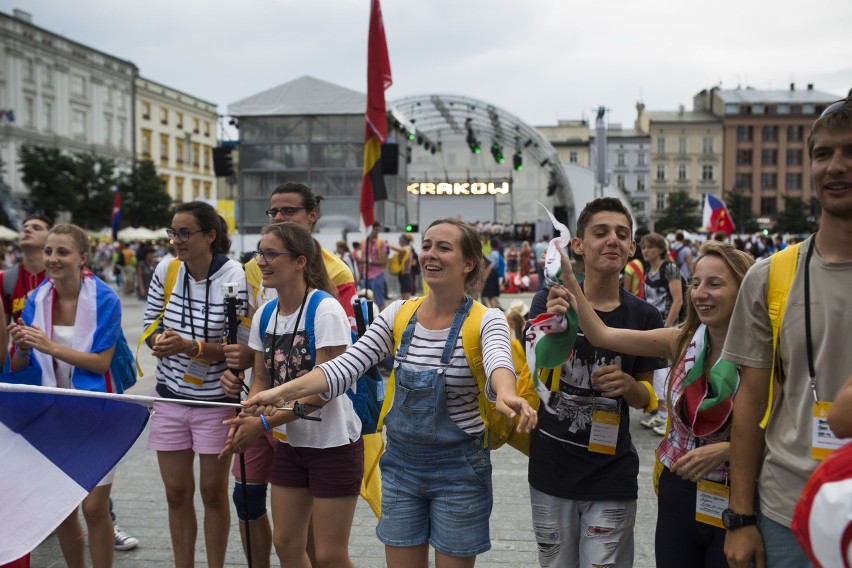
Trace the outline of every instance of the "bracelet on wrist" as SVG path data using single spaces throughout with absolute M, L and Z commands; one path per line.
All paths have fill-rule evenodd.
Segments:
M 203 358 L 206 347 L 206 342 L 198 341 L 197 340 L 198 348 L 198 352 L 197 357 L 202 358 Z
M 260 419 L 264 428 L 265 431 L 270 431 L 270 426 L 265 416 L 265 415 L 260 414 Z

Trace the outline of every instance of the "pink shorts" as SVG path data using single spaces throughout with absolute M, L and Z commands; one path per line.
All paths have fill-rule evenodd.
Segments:
M 173 403 L 154 403 L 153 410 L 149 423 L 148 449 L 160 451 L 178 451 L 190 449 L 199 454 L 219 454 L 225 445 L 230 426 L 222 422 L 235 416 L 234 410 L 226 407 L 199 407 Z
M 244 452 L 245 459 L 246 477 L 248 482 L 253 483 L 268 483 L 271 478 L 272 468 L 277 440 L 274 436 L 272 431 L 265 431 L 257 439 L 250 448 Z M 232 473 L 237 480 L 241 480 L 239 454 L 235 454 L 233 460 Z

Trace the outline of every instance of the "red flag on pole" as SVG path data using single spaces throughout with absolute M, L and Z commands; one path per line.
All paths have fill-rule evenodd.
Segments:
M 363 172 L 360 202 L 360 212 L 366 227 L 370 227 L 375 221 L 374 202 L 387 199 L 387 194 L 383 179 L 381 163 L 381 146 L 387 138 L 386 107 L 384 91 L 392 85 L 392 79 L 388 52 L 379 0 L 372 0 L 371 7 L 368 42 L 367 87 L 367 104 Z
M 117 235 L 120 229 L 121 215 L 121 206 L 120 191 L 118 186 L 116 186 L 114 192 L 114 201 L 111 219 L 112 235 L 113 241 L 117 241 Z

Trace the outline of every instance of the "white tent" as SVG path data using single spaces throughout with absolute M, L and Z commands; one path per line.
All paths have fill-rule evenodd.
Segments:
M 0 225 L 0 241 L 10 241 L 17 240 L 20 234 L 15 231 L 4 226 Z
M 142 227 L 129 227 L 119 231 L 117 234 L 118 239 L 122 241 L 139 241 L 154 240 L 158 237 L 155 232 L 149 229 Z

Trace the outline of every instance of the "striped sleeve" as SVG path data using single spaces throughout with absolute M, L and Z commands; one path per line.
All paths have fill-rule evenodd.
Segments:
M 345 352 L 332 360 L 318 365 L 325 373 L 329 388 L 328 392 L 320 396 L 327 400 L 341 395 L 346 392 L 367 369 L 376 365 L 393 351 L 393 323 L 402 301 L 395 301 L 379 315 L 369 327 L 364 335 L 360 338 Z
M 487 311 L 483 318 L 480 334 L 481 343 L 483 350 L 483 362 L 487 378 L 485 392 L 487 398 L 492 402 L 496 402 L 496 392 L 491 384 L 492 373 L 499 368 L 508 368 L 514 375 L 514 365 L 511 350 L 511 343 L 507 321 L 500 310 L 493 308 Z

